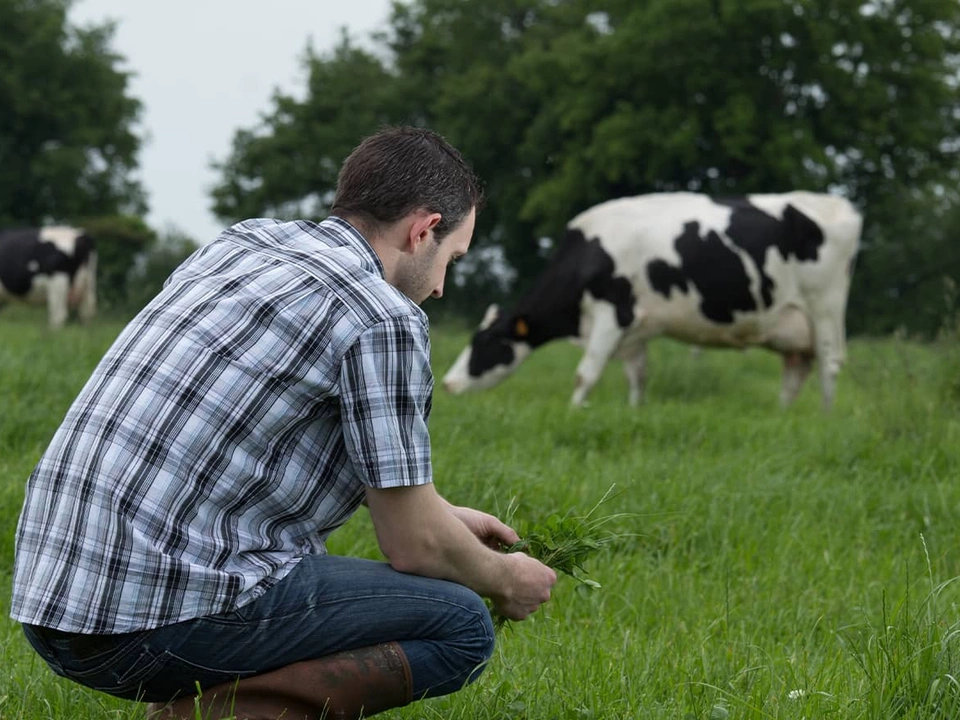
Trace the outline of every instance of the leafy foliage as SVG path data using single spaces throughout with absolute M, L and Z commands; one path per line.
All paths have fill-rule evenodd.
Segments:
M 133 174 L 141 141 L 134 129 L 142 108 L 140 102 L 128 94 L 129 73 L 119 68 L 122 59 L 110 48 L 114 30 L 111 24 L 81 28 L 70 27 L 66 19 L 71 0 L 0 0 L 0 159 L 0 225 L 33 225 L 49 222 L 75 222 L 78 218 L 121 213 L 144 213 L 143 191 Z
M 960 270 L 957 187 L 960 181 L 960 5 L 952 0 L 645 0 L 413 0 L 395 4 L 387 27 L 375 39 L 375 49 L 361 50 L 347 37 L 329 57 L 307 52 L 308 86 L 303 101 L 279 93 L 258 128 L 239 131 L 214 193 L 216 212 L 226 219 L 265 213 L 324 215 L 334 185 L 336 168 L 355 143 L 381 123 L 427 124 L 443 133 L 464 152 L 486 184 L 489 203 L 478 220 L 476 245 L 500 245 L 519 276 L 511 294 L 524 290 L 544 261 L 540 237 L 556 237 L 567 219 L 591 204 L 617 196 L 661 190 L 700 190 L 713 193 L 770 192 L 800 188 L 846 192 L 863 208 L 866 217 L 865 252 L 859 263 L 849 315 L 852 331 L 886 332 L 902 323 L 928 334 L 938 323 L 914 312 L 910 301 L 938 292 L 944 275 Z M 490 285 L 465 283 L 460 295 L 451 287 L 450 299 L 474 320 L 490 298 Z
M 521 540 L 507 548 L 506 552 L 522 551 L 534 557 L 555 570 L 590 585 L 594 584 L 581 578 L 585 571 L 584 565 L 587 559 L 603 546 L 604 539 L 595 535 L 596 523 L 582 523 L 580 519 L 566 516 L 551 515 L 543 524 L 525 532 Z
M 397 114 L 393 109 L 395 86 L 393 76 L 374 55 L 354 46 L 346 35 L 329 57 L 318 56 L 311 48 L 305 53 L 304 63 L 308 70 L 308 103 L 278 92 L 273 95 L 273 112 L 264 117 L 260 127 L 238 131 L 234 137 L 232 152 L 228 159 L 215 166 L 223 178 L 213 191 L 213 211 L 222 218 L 240 219 L 253 216 L 297 217 L 318 218 L 327 213 L 341 162 L 361 138 L 394 119 Z
M 535 558 L 556 571 L 576 580 L 579 588 L 588 590 L 601 588 L 599 583 L 586 577 L 585 563 L 600 550 L 620 537 L 603 528 L 609 524 L 625 519 L 623 514 L 595 517 L 596 510 L 611 498 L 614 488 L 610 488 L 600 501 L 586 515 L 576 515 L 569 513 L 563 515 L 553 514 L 540 523 L 526 526 L 522 523 L 519 541 L 506 548 L 505 552 L 523 552 Z M 495 627 L 503 627 L 508 620 L 502 616 L 494 615 Z
M 106 309 L 125 309 L 129 307 L 129 276 L 137 260 L 150 250 L 156 241 L 156 233 L 141 218 L 133 216 L 105 216 L 84 220 L 81 224 L 94 238 L 97 244 L 98 264 L 97 271 L 98 279 L 97 296 Z

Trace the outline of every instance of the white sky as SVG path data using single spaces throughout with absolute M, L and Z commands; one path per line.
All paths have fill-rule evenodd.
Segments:
M 125 69 L 134 73 L 129 93 L 144 102 L 140 131 L 145 139 L 140 155 L 140 176 L 146 190 L 150 209 L 147 221 L 160 232 L 173 225 L 203 244 L 213 239 L 222 227 L 210 211 L 209 188 L 217 181 L 209 162 L 226 159 L 235 130 L 255 125 L 260 115 L 271 110 L 270 98 L 275 88 L 300 97 L 306 83 L 300 61 L 310 39 L 317 53 L 327 53 L 339 41 L 341 28 L 346 26 L 352 38 L 366 45 L 371 32 L 386 28 L 391 0 L 86 0 L 76 0 L 70 15 L 71 24 L 82 25 L 112 19 L 118 22 L 112 49 L 127 59 Z

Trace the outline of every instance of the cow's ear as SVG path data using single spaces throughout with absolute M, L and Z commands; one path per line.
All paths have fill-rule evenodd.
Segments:
M 499 315 L 499 308 L 497 304 L 491 304 L 487 309 L 483 318 L 480 324 L 480 329 L 485 329 L 491 326 Z
M 515 320 L 514 327 L 514 333 L 517 338 L 526 338 L 529 334 L 529 327 L 526 321 L 523 317 L 519 317 Z

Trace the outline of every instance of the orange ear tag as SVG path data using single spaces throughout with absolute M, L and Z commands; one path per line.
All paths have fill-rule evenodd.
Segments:
M 526 322 L 523 318 L 518 318 L 515 323 L 515 336 L 522 338 L 527 337 L 529 333 L 529 328 Z

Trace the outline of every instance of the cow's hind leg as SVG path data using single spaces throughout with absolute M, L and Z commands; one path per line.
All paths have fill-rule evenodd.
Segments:
M 576 375 L 576 386 L 570 402 L 575 407 L 582 406 L 590 392 L 602 374 L 604 368 L 616 350 L 623 336 L 623 330 L 618 326 L 613 306 L 607 303 L 597 303 L 594 309 L 595 315 L 583 357 L 578 365 Z
M 811 370 L 813 362 L 813 356 L 806 353 L 791 352 L 783 354 L 783 372 L 780 401 L 782 407 L 787 408 L 794 402 Z
M 647 376 L 647 362 L 646 343 L 640 343 L 633 354 L 623 360 L 624 371 L 629 385 L 629 406 L 635 407 L 642 403 Z

